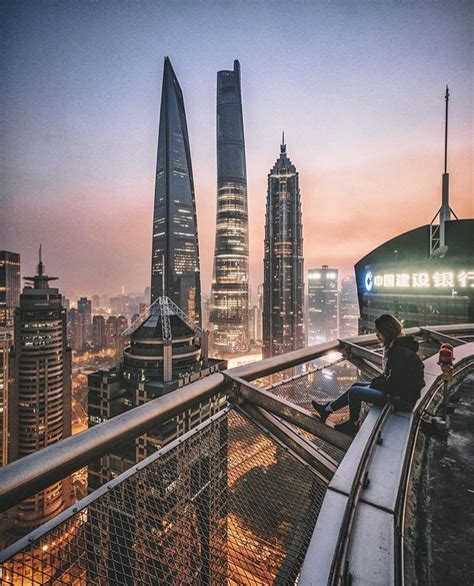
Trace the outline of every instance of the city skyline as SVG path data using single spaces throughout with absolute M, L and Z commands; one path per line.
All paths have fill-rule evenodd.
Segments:
M 166 7 L 148 7 L 147 11 L 127 12 L 123 6 L 72 7 L 67 13 L 56 6 L 40 7 L 19 3 L 6 9 L 7 50 L 2 61 L 8 90 L 2 98 L 6 114 L 4 217 L 9 219 L 0 248 L 20 252 L 26 272 L 34 266 L 37 246 L 42 241 L 53 273 L 61 275 L 61 290 L 86 294 L 118 291 L 123 284 L 130 291 L 139 291 L 149 284 L 152 212 L 160 70 L 163 55 L 171 55 L 185 95 L 196 187 L 203 295 L 209 295 L 215 234 L 215 72 L 237 57 L 245 70 L 244 86 L 249 190 L 250 246 L 250 277 L 253 290 L 263 279 L 263 240 L 266 173 L 273 160 L 273 145 L 284 128 L 300 173 L 307 268 L 328 263 L 341 269 L 342 275 L 353 274 L 353 264 L 382 241 L 430 221 L 439 206 L 441 191 L 444 86 L 447 81 L 451 89 L 450 148 L 451 202 L 459 217 L 472 217 L 471 136 L 472 100 L 468 2 L 451 12 L 447 5 L 428 3 L 409 7 L 369 6 L 357 10 L 343 3 L 333 7 L 301 5 L 288 29 L 276 35 L 277 12 L 269 5 L 238 10 L 206 7 L 201 15 L 191 7 L 183 7 L 185 17 L 180 25 Z M 214 33 L 232 20 L 241 25 L 223 48 Z M 362 204 L 369 224 L 378 226 L 369 235 L 356 229 Z M 159 23 L 169 17 L 175 23 L 173 39 Z M 277 50 L 287 57 L 282 65 L 273 60 Z M 289 83 L 281 86 L 278 79 L 283 68 Z M 103 35 L 97 35 L 97 17 L 102 17 Z M 14 55 L 21 58 L 22 67 L 11 67 Z M 256 42 L 251 33 L 260 27 L 264 32 Z M 410 214 L 399 212 L 410 204 Z M 63 47 L 60 61 L 56 46 Z M 202 39 L 203 22 L 207 33 Z

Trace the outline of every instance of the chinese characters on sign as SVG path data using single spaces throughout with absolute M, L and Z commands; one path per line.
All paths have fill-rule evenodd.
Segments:
M 366 273 L 364 281 L 366 290 L 369 291 L 376 288 L 412 288 L 416 289 L 425 288 L 445 289 L 462 288 L 474 288 L 474 270 L 460 270 L 458 271 L 441 271 L 431 272 L 403 273 L 393 273 L 373 274 L 370 270 Z

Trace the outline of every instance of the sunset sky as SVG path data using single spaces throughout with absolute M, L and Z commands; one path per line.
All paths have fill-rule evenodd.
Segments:
M 255 2 L 61 1 L 4 2 L 2 77 L 6 87 L 0 96 L 6 134 L 2 147 L 1 231 L 0 248 L 21 253 L 23 276 L 34 271 L 38 245 L 42 242 L 47 272 L 59 276 L 59 287 L 67 294 L 114 293 L 124 285 L 128 292 L 142 291 L 150 282 L 152 212 L 163 57 L 169 56 L 184 92 L 195 180 L 203 293 L 209 294 L 214 249 L 216 184 L 215 109 L 216 71 L 232 68 L 235 57 L 241 62 L 247 161 L 250 229 L 250 277 L 253 291 L 262 280 L 264 222 L 267 174 L 278 155 L 281 131 L 285 131 L 288 154 L 299 171 L 302 200 L 305 269 L 327 263 L 350 275 L 354 263 L 373 248 L 394 235 L 431 221 L 440 204 L 443 157 L 445 84 L 450 86 L 449 165 L 452 207 L 460 218 L 474 217 L 473 174 L 473 4 L 469 2 Z

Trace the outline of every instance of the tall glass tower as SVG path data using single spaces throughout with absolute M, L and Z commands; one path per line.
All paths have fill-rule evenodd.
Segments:
M 283 135 L 280 155 L 268 177 L 268 184 L 264 252 L 264 299 L 263 322 L 263 354 L 265 358 L 302 348 L 304 344 L 303 322 L 304 302 L 302 217 L 298 174 L 295 167 L 287 156 Z
M 233 71 L 218 71 L 217 78 L 217 209 L 214 267 L 211 294 L 210 321 L 212 325 L 211 338 L 214 349 L 218 352 L 246 352 L 249 347 L 248 316 L 249 295 L 248 286 L 248 219 L 246 165 L 241 90 L 240 63 L 235 59 Z
M 170 298 L 187 314 L 191 321 L 200 324 L 201 320 L 201 297 L 199 251 L 194 187 L 188 131 L 182 91 L 168 57 L 166 56 L 164 66 L 159 131 L 155 191 L 152 250 L 151 293 L 151 301 L 164 294 Z

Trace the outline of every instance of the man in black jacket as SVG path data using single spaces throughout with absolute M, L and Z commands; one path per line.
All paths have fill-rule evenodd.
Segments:
M 362 401 L 377 405 L 383 405 L 389 400 L 393 402 L 398 409 L 411 410 L 420 396 L 420 391 L 424 384 L 423 373 L 424 365 L 417 353 L 419 346 L 418 342 L 411 336 L 403 336 L 401 323 L 391 315 L 384 314 L 375 321 L 377 337 L 384 347 L 383 364 L 383 373 L 375 378 L 369 383 L 356 383 L 335 401 L 325 404 L 312 401 L 312 405 L 321 419 L 325 421 L 331 413 L 349 405 L 350 416 L 349 421 L 333 426 L 338 430 L 353 436 L 358 430 L 361 405 Z

